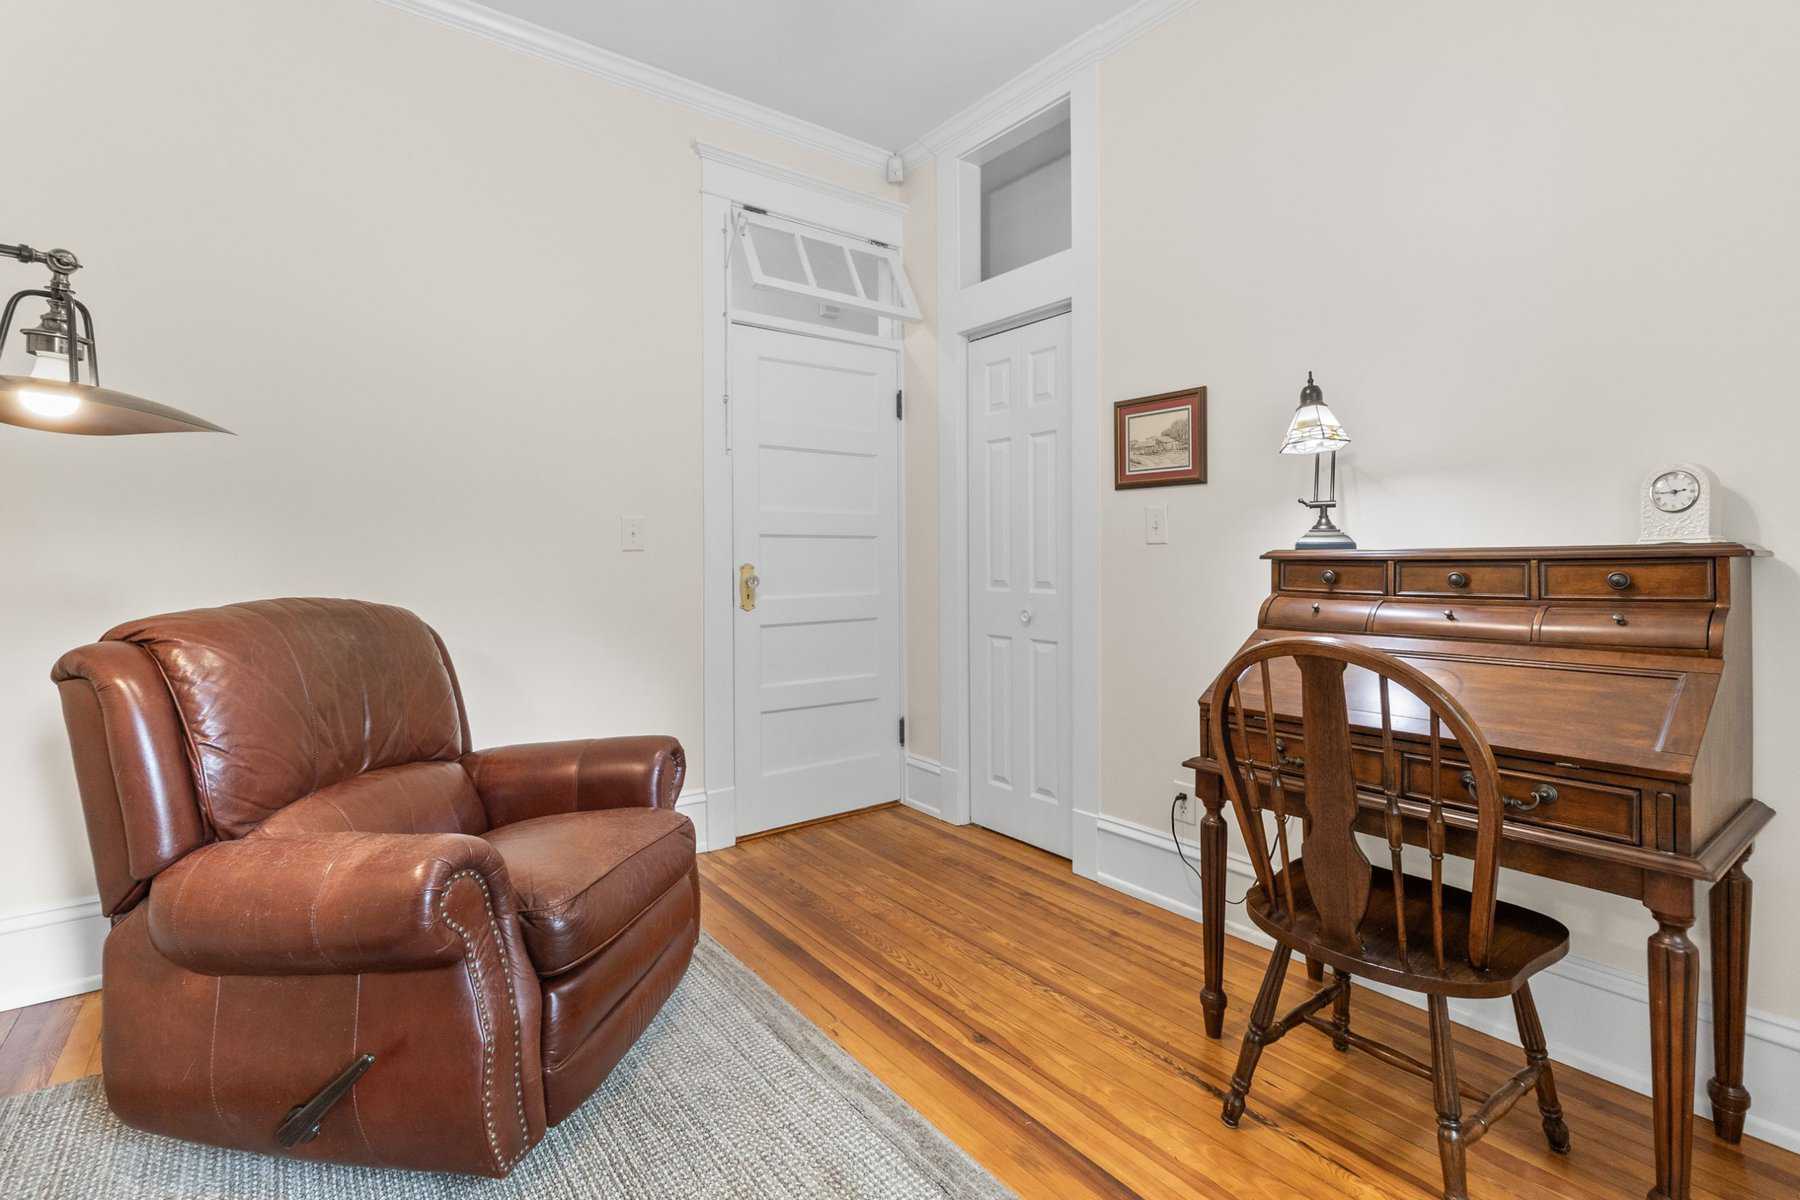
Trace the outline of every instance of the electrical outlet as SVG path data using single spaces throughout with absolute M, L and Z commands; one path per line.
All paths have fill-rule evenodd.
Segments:
M 628 552 L 646 550 L 645 518 L 641 516 L 626 516 L 621 518 L 621 550 Z
M 1158 545 L 1168 543 L 1167 522 L 1167 505 L 1147 505 L 1145 509 L 1145 544 Z
M 1196 819 L 1193 803 L 1188 793 L 1184 791 L 1176 793 L 1174 804 L 1174 813 L 1176 822 L 1180 824 L 1195 825 Z

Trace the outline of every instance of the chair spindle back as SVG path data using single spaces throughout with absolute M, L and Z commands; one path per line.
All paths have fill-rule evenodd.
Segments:
M 1445 732 L 1465 759 L 1478 818 L 1467 960 L 1476 969 L 1486 968 L 1492 939 L 1503 802 L 1493 751 L 1465 708 L 1436 682 L 1401 658 L 1326 637 L 1284 637 L 1246 648 L 1225 667 L 1214 686 L 1209 734 L 1265 899 L 1292 922 L 1297 903 L 1313 907 L 1325 942 L 1351 953 L 1360 953 L 1359 929 L 1371 907 L 1372 868 L 1354 834 L 1360 796 L 1375 790 L 1356 779 L 1345 669 L 1355 666 L 1371 672 L 1377 679 L 1380 763 L 1379 795 L 1392 872 L 1392 901 L 1401 954 L 1407 955 L 1408 937 L 1402 855 L 1405 809 L 1418 807 L 1409 796 L 1406 759 L 1396 738 L 1390 680 L 1425 707 L 1425 732 L 1410 734 L 1429 755 L 1425 843 L 1431 865 L 1431 909 L 1428 935 L 1437 970 L 1446 968 L 1442 862 L 1446 841 L 1442 789 Z M 1299 680 L 1304 763 L 1287 755 L 1279 745 L 1272 663 L 1289 660 Z M 1242 692 L 1253 667 L 1268 761 L 1255 760 Z M 1297 901 L 1288 823 L 1293 815 L 1303 819 L 1306 894 Z M 1272 817 L 1276 846 L 1270 847 L 1263 814 Z M 1296 783 L 1301 786 L 1303 808 L 1289 799 Z

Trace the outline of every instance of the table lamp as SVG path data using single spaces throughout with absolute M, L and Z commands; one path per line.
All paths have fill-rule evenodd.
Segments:
M 1308 379 L 1279 450 L 1283 454 L 1313 455 L 1313 499 L 1299 499 L 1300 505 L 1317 510 L 1315 524 L 1295 544 L 1295 549 L 1355 549 L 1355 541 L 1331 521 L 1330 510 L 1336 506 L 1335 493 L 1338 449 L 1351 443 L 1343 426 L 1325 403 L 1322 392 L 1309 370 Z M 1328 496 L 1320 497 L 1320 456 L 1330 453 L 1330 479 Z
M 27 245 L 0 244 L 0 256 L 49 267 L 52 277 L 48 289 L 27 289 L 10 296 L 0 317 L 0 356 L 20 301 L 37 297 L 49 302 L 45 314 L 36 325 L 21 331 L 33 363 L 28 375 L 0 374 L 0 422 L 44 431 L 88 435 L 116 435 L 173 432 L 231 432 L 194 415 L 135 396 L 101 387 L 93 317 L 87 306 L 75 297 L 68 277 L 82 265 L 74 254 L 64 249 L 38 251 Z M 81 379 L 85 361 L 87 381 Z

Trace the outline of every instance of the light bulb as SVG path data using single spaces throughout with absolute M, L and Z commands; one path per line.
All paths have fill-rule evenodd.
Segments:
M 31 412 L 47 418 L 58 419 L 70 416 L 82 405 L 81 396 L 72 390 L 54 390 L 46 388 L 21 388 L 18 394 L 20 402 Z M 34 356 L 29 378 L 68 384 L 69 361 L 67 355 L 46 351 L 38 351 Z

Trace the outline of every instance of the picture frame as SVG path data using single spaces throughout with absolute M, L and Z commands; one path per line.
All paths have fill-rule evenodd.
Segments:
M 1200 386 L 1117 402 L 1115 406 L 1115 490 L 1206 483 L 1206 387 Z

